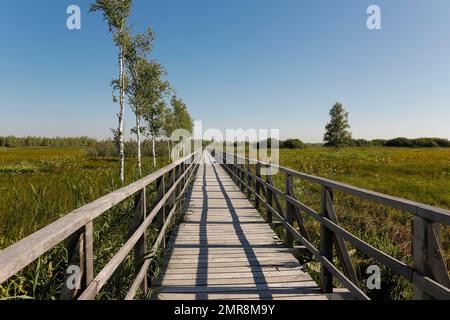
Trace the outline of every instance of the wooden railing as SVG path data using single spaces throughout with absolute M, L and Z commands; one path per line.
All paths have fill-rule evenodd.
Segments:
M 0 284 L 4 282 L 60 243 L 69 238 L 75 238 L 73 253 L 70 258 L 70 265 L 78 266 L 80 273 L 79 278 L 83 280 L 78 289 L 70 289 L 64 285 L 60 297 L 62 299 L 94 299 L 101 289 L 128 255 L 134 250 L 136 276 L 125 299 L 133 299 L 140 288 L 146 294 L 148 290 L 149 279 L 149 268 L 159 248 L 165 246 L 166 233 L 176 212 L 181 207 L 183 199 L 197 166 L 202 153 L 198 151 L 157 171 L 142 179 L 107 195 L 76 210 L 0 252 Z M 134 217 L 128 239 L 120 249 L 98 274 L 94 275 L 94 256 L 93 221 L 107 211 L 134 194 Z M 150 250 L 147 245 L 146 231 L 155 219 L 159 233 Z M 146 189 L 151 183 L 155 183 L 158 191 L 156 201 L 151 207 L 147 207 Z
M 285 244 L 292 247 L 294 239 L 298 241 L 321 263 L 320 286 L 325 293 L 333 292 L 333 276 L 358 299 L 370 299 L 361 289 L 344 240 L 414 284 L 413 299 L 450 299 L 450 279 L 441 253 L 440 230 L 441 225 L 450 226 L 450 211 L 348 185 L 303 173 L 279 166 L 216 150 L 211 151 L 218 162 L 222 164 L 238 185 L 249 197 L 254 196 L 256 208 L 262 206 L 267 209 L 267 221 L 271 224 L 274 215 L 286 229 Z M 337 191 L 375 202 L 413 214 L 413 225 L 412 229 L 413 239 L 412 248 L 413 266 L 401 262 L 362 240 L 340 226 L 336 214 L 333 202 L 333 191 Z M 319 213 L 299 201 L 294 194 L 294 178 L 319 184 L 321 188 L 321 209 Z M 306 229 L 302 213 L 307 214 L 320 223 L 320 249 L 314 246 Z M 285 191 L 276 188 L 271 175 L 261 176 L 261 168 L 268 170 L 276 170 L 285 176 Z M 342 273 L 333 263 L 333 248 L 343 271 Z M 294 226 L 294 220 L 299 225 L 298 231 Z M 286 206 L 282 206 L 281 198 Z

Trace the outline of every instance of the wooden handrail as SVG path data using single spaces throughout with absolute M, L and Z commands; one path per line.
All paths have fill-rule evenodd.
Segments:
M 117 268 L 129 254 L 145 231 L 150 225 L 163 206 L 172 195 L 177 187 L 181 182 L 185 175 L 189 173 L 195 162 L 192 162 L 187 170 L 183 173 L 151 211 L 149 215 L 122 247 L 121 247 L 119 251 L 106 265 L 93 280 L 88 286 L 79 299 L 82 300 L 92 300 L 112 275 Z M 165 231 L 163 228 L 160 232 Z
M 329 293 L 332 289 L 332 276 L 336 277 L 355 297 L 362 299 L 368 298 L 360 289 L 343 240 L 347 241 L 396 273 L 414 284 L 414 299 L 427 299 L 432 297 L 440 299 L 450 299 L 450 278 L 441 254 L 439 234 L 436 227 L 437 223 L 450 225 L 450 211 L 416 202 L 403 199 L 319 177 L 295 171 L 291 169 L 261 161 L 221 151 L 213 150 L 218 161 L 222 160 L 224 167 L 238 184 L 255 196 L 255 204 L 261 203 L 270 214 L 269 219 L 274 215 L 282 224 L 287 232 L 286 245 L 292 246 L 291 236 L 301 242 L 321 263 L 321 284 L 324 291 Z M 413 235 L 413 253 L 414 265 L 410 266 L 394 258 L 365 242 L 340 226 L 334 211 L 333 198 L 333 189 L 367 200 L 376 202 L 414 214 Z M 293 185 L 292 178 L 297 178 L 322 185 L 322 208 L 320 213 L 316 212 L 297 199 L 293 193 Z M 319 222 L 321 226 L 321 247 L 320 251 L 310 242 L 301 217 L 302 211 Z M 282 191 L 274 186 L 269 174 L 265 180 L 258 174 L 258 167 L 264 167 L 268 169 L 275 169 L 286 175 L 286 191 Z M 333 247 L 345 272 L 341 273 L 333 264 Z M 292 214 L 297 215 L 300 232 L 294 227 Z M 279 198 L 283 198 L 291 214 L 281 207 Z M 259 190 L 260 186 L 266 193 L 265 197 L 260 194 Z M 251 172 L 250 165 L 256 165 L 255 173 Z M 276 203 L 276 209 L 272 206 Z
M 47 226 L 3 250 L 0 253 L 0 284 L 7 280 L 25 267 L 66 239 L 82 230 L 83 235 L 80 239 L 78 247 L 82 252 L 83 258 L 91 261 L 80 262 L 80 267 L 88 275 L 84 287 L 92 288 L 99 284 L 98 289 L 93 290 L 96 294 L 107 279 L 128 254 L 143 234 L 161 207 L 165 205 L 171 194 L 175 194 L 175 190 L 179 185 L 183 184 L 181 189 L 185 192 L 187 186 L 197 165 L 198 160 L 201 155 L 201 151 L 197 151 L 188 156 L 173 163 L 131 184 L 98 199 L 68 214 Z M 125 245 L 118 252 L 97 277 L 93 280 L 92 253 L 93 240 L 92 235 L 92 221 L 111 208 L 133 195 L 144 195 L 144 200 L 138 197 L 141 207 L 145 201 L 145 188 L 168 173 L 174 172 L 178 167 L 181 171 L 179 177 L 167 193 L 156 205 L 147 219 L 139 225 Z M 178 193 L 177 198 L 183 195 Z
M 316 176 L 296 171 L 292 169 L 246 157 L 236 155 L 236 159 L 243 161 L 250 161 L 251 165 L 257 163 L 267 168 L 276 169 L 288 175 L 326 186 L 330 188 L 368 200 L 384 204 L 396 209 L 403 210 L 430 220 L 444 224 L 450 225 L 450 210 L 448 210 L 405 199 L 388 195 L 370 190 Z M 225 152 L 223 153 L 233 157 L 234 155 Z

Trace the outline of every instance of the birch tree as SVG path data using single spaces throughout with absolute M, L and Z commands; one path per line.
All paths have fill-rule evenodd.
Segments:
M 156 168 L 156 138 L 161 136 L 163 131 L 164 123 L 164 116 L 166 112 L 167 108 L 166 104 L 163 100 L 159 100 L 157 103 L 148 109 L 144 116 L 147 122 L 147 135 L 151 138 L 152 142 L 152 148 L 153 164 Z
M 112 34 L 114 43 L 119 49 L 119 77 L 117 87 L 119 94 L 119 101 L 120 109 L 118 115 L 118 128 L 115 135 L 119 146 L 120 168 L 120 181 L 124 184 L 124 166 L 125 162 L 124 143 L 124 103 L 126 86 L 125 71 L 125 59 L 127 30 L 127 21 L 130 15 L 132 0 L 96 0 L 96 2 L 90 6 L 90 12 L 95 12 L 100 11 L 103 15 L 104 20 L 107 22 L 109 30 Z
M 148 71 L 148 64 L 146 60 L 147 55 L 152 51 L 152 43 L 154 38 L 154 34 L 151 28 L 148 28 L 146 33 L 137 35 L 136 37 L 128 37 L 128 49 L 126 55 L 127 67 L 130 81 L 127 90 L 130 105 L 135 117 L 135 126 L 132 130 L 132 133 L 136 134 L 137 142 L 137 165 L 139 176 L 143 175 L 142 174 L 141 147 L 141 135 L 143 131 L 141 124 L 143 113 L 148 103 L 146 96 L 147 91 L 145 86 L 152 82 L 147 77 L 152 77 L 152 73 Z
M 169 157 L 171 153 L 171 137 L 173 132 L 178 129 L 183 129 L 192 134 L 193 128 L 193 121 L 188 111 L 185 103 L 174 95 L 171 100 L 171 110 L 168 111 L 167 114 L 164 126 L 164 130 L 165 134 L 168 139 Z
M 176 129 L 175 120 L 173 116 L 173 112 L 171 109 L 167 108 L 165 112 L 164 119 L 163 131 L 163 135 L 166 137 L 167 141 L 168 154 L 169 158 L 171 157 L 172 139 L 172 134 L 175 129 Z
M 187 130 L 191 134 L 193 130 L 193 121 L 188 111 L 186 104 L 180 99 L 179 99 L 174 95 L 171 100 L 172 114 L 172 132 L 177 129 L 182 129 Z
M 167 107 L 164 100 L 171 90 L 169 82 L 165 78 L 167 74 L 162 66 L 155 61 L 148 62 L 146 59 L 140 59 L 140 70 L 142 74 L 140 81 L 142 90 L 141 95 L 142 96 L 141 115 L 146 122 L 145 133 L 152 141 L 152 153 L 154 166 L 156 166 L 156 138 L 161 136 L 163 131 L 165 115 L 167 111 Z

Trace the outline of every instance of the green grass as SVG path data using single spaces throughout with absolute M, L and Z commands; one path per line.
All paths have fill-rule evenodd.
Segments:
M 0 148 L 0 250 L 27 236 L 77 208 L 117 189 L 122 185 L 118 180 L 118 161 L 113 158 L 89 158 L 83 149 L 28 148 L 8 149 Z M 46 254 L 19 274 L 0 286 L 0 298 L 9 299 L 21 298 L 38 299 L 56 299 L 61 288 L 64 271 L 67 266 L 68 254 L 65 244 L 61 244 Z M 97 273 L 117 251 L 124 242 L 133 216 L 133 199 L 128 199 L 110 210 L 94 221 L 95 237 L 95 268 Z M 124 296 L 127 283 L 131 285 L 133 270 L 132 259 L 127 259 L 98 297 L 112 299 Z M 134 158 L 126 161 L 126 184 L 138 179 Z M 148 174 L 154 170 L 151 158 L 143 158 L 143 173 Z M 157 169 L 169 163 L 167 158 L 158 158 Z M 150 200 L 154 191 L 149 187 L 148 196 Z M 151 231 L 149 241 L 153 240 Z M 119 281 L 122 286 L 115 286 Z
M 366 148 L 348 148 L 338 149 L 317 147 L 299 150 L 280 150 L 280 165 L 299 171 L 369 189 L 387 194 L 443 208 L 450 209 L 450 149 L 413 149 L 376 147 Z M 411 264 L 411 231 L 412 215 L 410 214 L 339 192 L 335 192 L 335 206 L 340 224 L 346 229 L 377 248 L 402 261 Z M 411 298 L 412 288 L 408 281 L 395 275 L 388 269 L 382 267 L 382 290 L 367 292 L 372 298 L 389 299 L 404 299 Z M 320 186 L 295 178 L 294 182 L 297 198 L 320 213 Z M 352 254 L 352 259 L 360 277 L 362 288 L 366 278 L 365 271 L 367 266 L 378 263 L 358 250 L 348 246 Z M 443 227 L 442 240 L 445 261 L 449 270 L 450 264 L 450 227 Z M 319 246 L 319 223 L 305 215 L 307 227 L 315 244 Z M 284 189 L 284 175 L 277 174 L 274 179 L 276 186 Z M 310 269 L 318 280 L 317 263 L 309 263 Z

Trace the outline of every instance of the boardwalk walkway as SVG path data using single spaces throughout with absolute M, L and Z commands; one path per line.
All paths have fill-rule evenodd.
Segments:
M 217 164 L 211 156 L 205 152 L 190 196 L 185 222 L 178 226 L 168 244 L 168 249 L 162 274 L 153 284 L 158 293 L 158 299 L 164 300 L 181 299 L 195 299 L 200 300 L 215 299 L 327 299 L 332 296 L 322 294 L 318 286 L 302 268 L 289 249 L 285 247 L 270 227 L 263 219 L 251 203 L 239 189 L 221 166 Z

